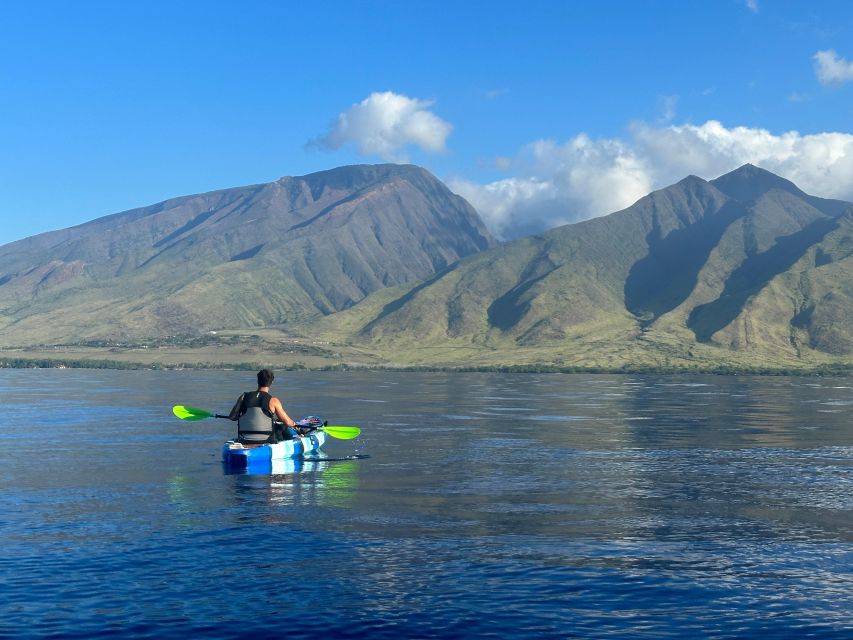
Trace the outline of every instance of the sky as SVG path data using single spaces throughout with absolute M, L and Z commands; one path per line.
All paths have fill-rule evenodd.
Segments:
M 0 13 L 0 244 L 177 196 L 264 182 L 355 163 L 408 162 L 424 166 L 474 204 L 493 233 L 504 238 L 610 213 L 692 173 L 709 180 L 749 162 L 782 175 L 813 195 L 853 200 L 853 2 L 787 2 L 780 0 L 567 1 L 327 1 L 314 3 L 247 0 L 228 2 L 94 1 L 58 2 L 5 0 Z

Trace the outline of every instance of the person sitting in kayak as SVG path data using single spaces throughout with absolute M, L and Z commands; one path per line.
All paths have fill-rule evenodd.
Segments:
M 269 389 L 274 379 L 274 373 L 268 369 L 263 369 L 257 373 L 258 390 L 242 393 L 228 416 L 232 421 L 238 421 L 238 441 L 244 444 L 257 444 L 274 443 L 284 439 L 292 439 L 292 433 L 283 427 L 289 427 L 301 436 L 301 433 L 294 420 L 289 417 L 279 399 L 270 395 Z

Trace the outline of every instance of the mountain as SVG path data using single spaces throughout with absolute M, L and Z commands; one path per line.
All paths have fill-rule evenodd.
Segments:
M 348 308 L 376 290 L 426 278 L 462 258 L 496 244 L 473 208 L 424 169 L 407 165 L 346 166 L 301 177 L 285 177 L 275 182 L 172 199 L 158 204 L 101 218 L 72 228 L 41 234 L 0 247 L 0 344 L 7 346 L 190 335 L 222 327 L 254 327 L 314 318 Z
M 408 364 L 494 364 L 537 363 L 606 367 L 664 364 L 687 366 L 726 363 L 749 365 L 790 366 L 853 357 L 853 204 L 810 196 L 787 180 L 752 165 L 747 165 L 709 182 L 693 175 L 643 198 L 630 207 L 610 215 L 523 238 L 471 256 L 414 285 L 376 293 L 349 310 L 324 319 L 316 328 L 331 339 L 364 345 L 390 361 Z

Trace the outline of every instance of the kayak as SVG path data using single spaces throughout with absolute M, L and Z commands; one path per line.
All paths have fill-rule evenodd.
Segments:
M 273 444 L 267 444 L 252 446 L 246 446 L 233 440 L 225 443 L 222 450 L 223 462 L 230 466 L 239 467 L 246 467 L 251 464 L 296 458 L 304 454 L 317 451 L 324 443 L 327 437 L 325 432 L 319 430 L 307 435 L 295 437 L 293 439 Z
M 224 464 L 223 469 L 225 475 L 261 475 L 265 476 L 276 475 L 297 475 L 304 474 L 309 475 L 321 472 L 329 466 L 328 462 L 310 457 L 306 459 L 303 455 L 295 458 L 279 459 L 263 461 L 252 461 L 245 466 L 236 466 L 236 464 Z

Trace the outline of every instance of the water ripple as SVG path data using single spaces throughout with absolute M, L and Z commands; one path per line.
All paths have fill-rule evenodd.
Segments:
M 845 638 L 853 627 L 853 441 L 845 409 L 850 380 L 705 377 L 354 373 L 288 373 L 288 404 L 364 427 L 362 439 L 327 443 L 327 461 L 247 475 L 226 475 L 219 462 L 219 447 L 233 426 L 217 420 L 185 425 L 167 415 L 173 397 L 215 408 L 244 384 L 242 372 L 150 372 L 0 371 L 0 388 L 9 400 L 0 429 L 5 457 L 0 469 L 0 637 L 137 638 L 189 637 L 498 638 Z M 46 389 L 51 412 L 63 411 L 62 436 L 46 442 L 19 439 L 20 426 L 56 433 L 54 417 L 18 399 L 27 388 Z M 358 450 L 370 458 L 345 459 Z

